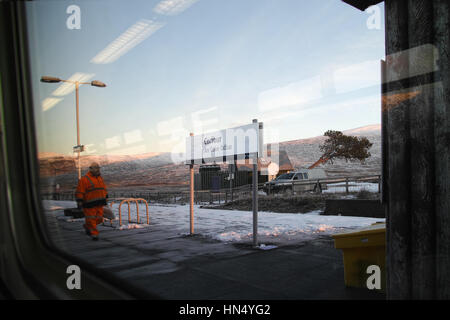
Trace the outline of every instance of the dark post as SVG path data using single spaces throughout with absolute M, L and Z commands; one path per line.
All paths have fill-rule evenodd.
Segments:
M 449 167 L 448 163 L 449 149 L 449 107 L 450 103 L 449 84 L 449 2 L 444 0 L 385 0 L 386 18 L 386 78 L 387 82 L 384 86 L 384 104 L 387 122 L 387 133 L 382 138 L 386 140 L 387 150 L 387 183 L 390 188 L 387 195 L 387 289 L 388 299 L 450 299 L 450 246 Z
M 345 183 L 346 183 L 346 194 L 350 193 L 349 192 L 349 180 L 347 176 Z
M 378 179 L 378 193 L 381 193 L 381 177 L 379 174 Z
M 386 236 L 387 298 L 392 299 L 450 299 L 450 179 L 449 175 L 450 73 L 449 0 L 385 0 L 386 61 L 382 63 L 382 152 L 383 157 L 382 186 L 382 200 L 386 210 Z M 382 1 L 373 0 L 343 0 L 361 10 Z

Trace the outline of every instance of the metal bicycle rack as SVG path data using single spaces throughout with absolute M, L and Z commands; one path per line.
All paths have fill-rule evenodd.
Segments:
M 117 202 L 117 201 L 121 201 L 119 205 L 119 226 L 123 225 L 122 224 L 122 219 L 121 208 L 122 204 L 126 202 L 128 206 L 128 223 L 131 223 L 131 219 L 130 202 L 134 202 L 136 205 L 137 217 L 137 221 L 138 225 L 140 223 L 139 208 L 139 202 L 143 202 L 146 206 L 146 210 L 147 224 L 149 224 L 149 216 L 148 203 L 145 199 L 141 198 L 121 198 L 117 199 L 111 200 L 110 207 L 112 209 L 113 204 Z M 110 220 L 111 226 L 112 224 L 112 220 Z

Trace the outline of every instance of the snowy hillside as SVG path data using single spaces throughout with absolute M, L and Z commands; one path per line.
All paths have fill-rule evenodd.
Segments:
M 143 186 L 147 187 L 183 185 L 188 185 L 188 167 L 182 163 L 174 164 L 170 153 L 149 153 L 140 155 L 118 156 L 82 156 L 82 173 L 85 173 L 90 162 L 95 161 L 99 162 L 102 167 L 102 174 L 110 188 L 138 187 Z M 381 125 L 371 125 L 369 126 L 343 131 L 345 135 L 366 136 L 373 144 L 370 151 L 372 155 L 363 165 L 358 162 L 346 162 L 342 160 L 338 160 L 331 164 L 322 165 L 329 176 L 339 176 L 379 174 L 381 170 Z M 59 183 L 63 189 L 71 189 L 77 184 L 77 175 L 75 167 L 76 157 L 51 154 L 40 154 L 40 170 L 43 186 L 49 186 Z M 325 141 L 326 137 L 321 136 L 312 138 L 289 141 L 280 143 L 280 150 L 285 150 L 294 168 L 303 168 L 312 164 L 321 157 L 319 146 Z
M 371 153 L 371 157 L 363 165 L 359 162 L 347 162 L 344 160 L 336 160 L 333 164 L 329 163 L 321 166 L 329 176 L 350 176 L 365 175 L 380 174 L 381 170 L 381 125 L 371 125 L 369 126 L 343 131 L 343 133 L 347 135 L 367 137 L 373 145 L 369 152 Z M 327 138 L 323 136 L 311 138 L 289 141 L 280 143 L 280 150 L 286 151 L 292 164 L 296 169 L 308 167 L 320 158 L 321 154 L 319 147 Z

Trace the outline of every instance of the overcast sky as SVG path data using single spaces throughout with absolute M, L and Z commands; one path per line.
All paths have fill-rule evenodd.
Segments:
M 284 141 L 321 135 L 328 129 L 342 130 L 380 123 L 379 61 L 384 58 L 384 8 L 382 4 L 369 12 L 362 12 L 338 0 L 198 0 L 116 1 L 39 1 L 28 3 L 32 76 L 39 151 L 71 154 L 76 141 L 75 94 L 71 85 L 39 83 L 41 75 L 57 76 L 64 79 L 99 80 L 107 84 L 106 89 L 85 85 L 80 88 L 80 117 L 81 143 L 88 146 L 88 154 L 130 154 L 184 150 L 186 137 L 191 132 L 198 133 L 228 128 L 251 123 L 253 118 L 265 123 L 265 142 Z M 69 5 L 78 5 L 80 15 L 72 9 Z

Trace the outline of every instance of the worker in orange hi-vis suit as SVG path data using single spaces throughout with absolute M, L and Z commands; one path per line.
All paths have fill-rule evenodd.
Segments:
M 89 172 L 79 180 L 76 192 L 76 199 L 78 208 L 82 208 L 85 216 L 85 223 L 83 226 L 87 234 L 91 236 L 93 240 L 98 240 L 98 234 L 97 225 L 103 222 L 103 206 L 107 205 L 107 200 L 108 196 L 105 184 L 100 174 L 100 167 L 97 162 L 92 162 L 89 168 Z

